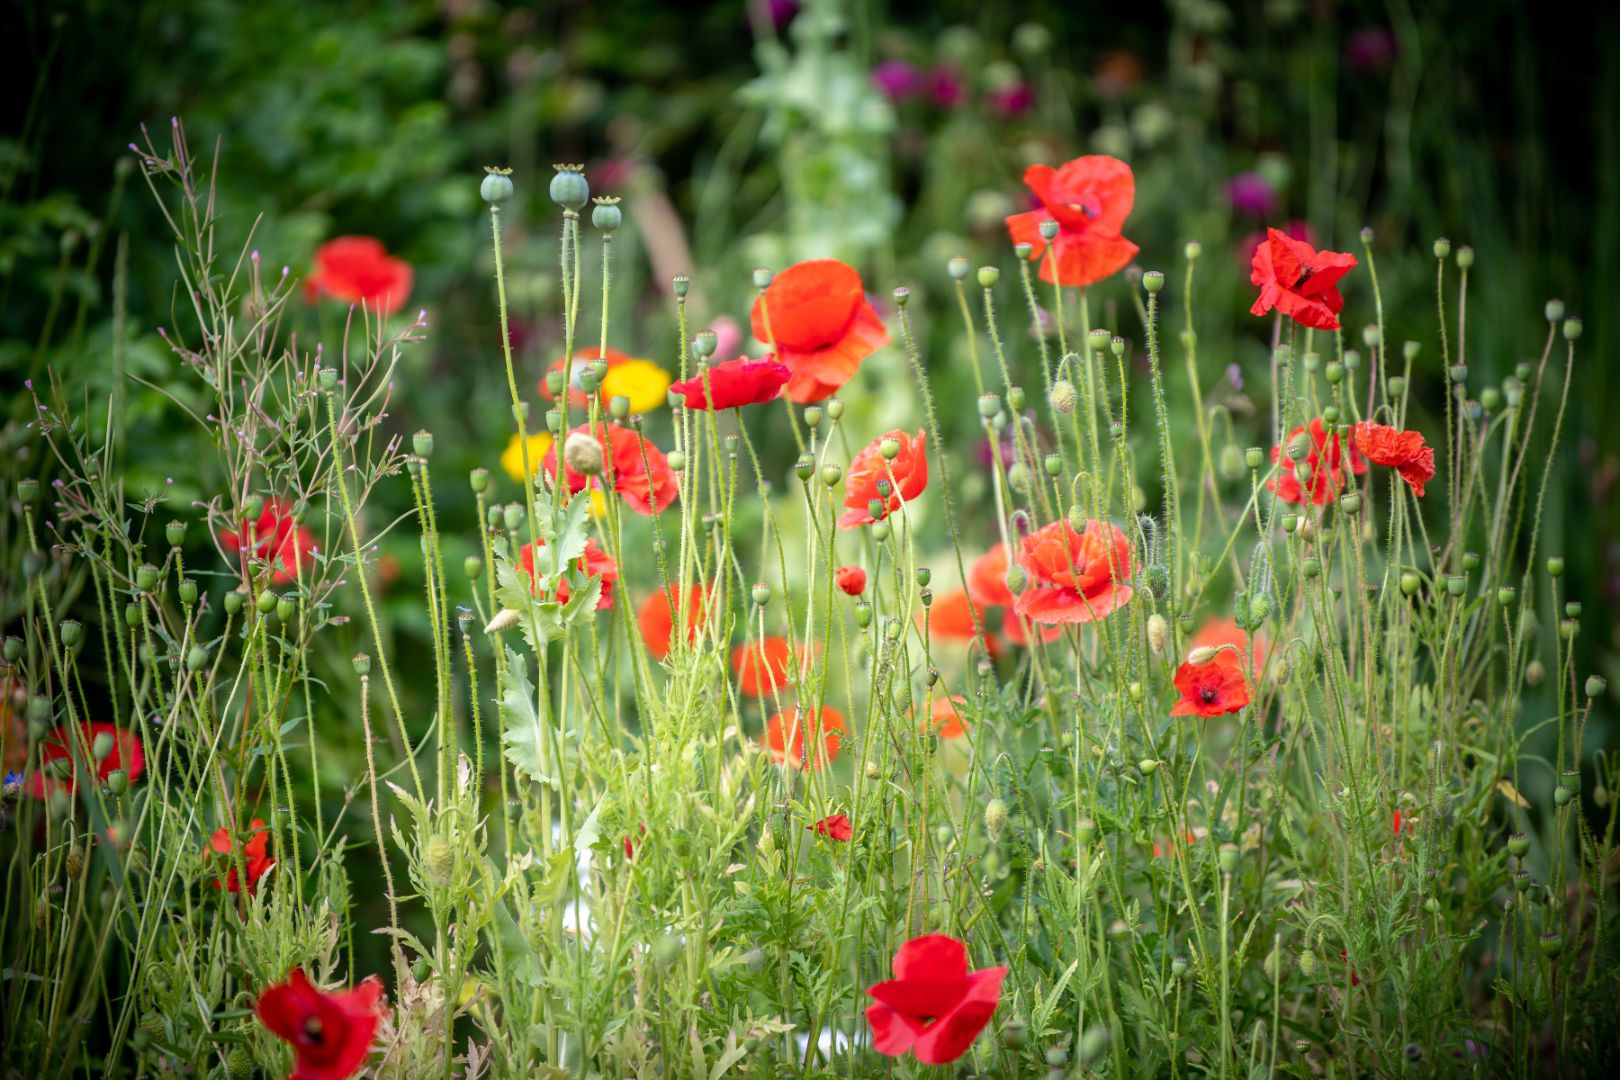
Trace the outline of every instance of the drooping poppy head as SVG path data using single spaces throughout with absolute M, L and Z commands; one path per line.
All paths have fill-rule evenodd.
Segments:
M 1086 286 L 1111 276 L 1125 267 L 1138 252 L 1138 246 L 1121 235 L 1122 227 L 1134 204 L 1134 176 L 1127 163 L 1107 155 L 1085 155 L 1056 168 L 1046 165 L 1031 165 L 1023 178 L 1041 204 L 1041 208 L 1006 218 L 1013 244 L 1030 243 L 1032 260 L 1038 260 L 1041 280 L 1066 286 Z M 1046 256 L 1047 242 L 1041 233 L 1041 223 L 1049 219 L 1058 222 L 1058 234 L 1052 241 L 1054 256 Z
M 1105 617 L 1129 601 L 1134 590 L 1126 583 L 1132 574 L 1131 548 L 1125 533 L 1111 523 L 1088 519 L 1083 529 L 1077 532 L 1066 519 L 1060 519 L 1022 538 L 1019 563 L 1030 579 L 1027 588 L 1016 598 L 1015 613 L 1040 624 L 1086 623 Z
M 1347 482 L 1344 471 L 1346 467 L 1357 476 L 1367 471 L 1367 463 L 1354 446 L 1342 440 L 1336 432 L 1331 433 L 1319 416 L 1307 426 L 1295 427 L 1285 445 L 1272 448 L 1272 459 L 1282 470 L 1267 485 L 1279 499 L 1289 503 L 1322 505 L 1333 502 Z M 1303 458 L 1297 461 L 1287 448 L 1300 440 L 1307 447 Z M 1297 467 L 1301 464 L 1307 467 L 1303 473 Z
M 814 771 L 826 767 L 839 756 L 842 740 L 846 727 L 842 714 L 830 706 L 824 706 L 819 710 L 793 706 L 770 718 L 762 737 L 762 742 L 773 762 Z
M 873 1049 L 894 1058 L 911 1051 L 923 1065 L 947 1064 L 963 1056 L 988 1023 L 998 1005 L 1007 968 L 1002 966 L 969 972 L 965 943 L 943 934 L 927 934 L 908 941 L 898 949 L 893 962 L 894 978 L 869 987 L 867 992 L 876 1001 L 865 1010 L 873 1035 Z
M 966 734 L 967 724 L 968 700 L 961 695 L 950 695 L 944 697 L 936 698 L 930 708 L 930 716 L 928 722 L 922 727 L 925 733 L 931 732 L 944 740 L 952 740 L 961 738 Z
M 1239 712 L 1250 703 L 1251 697 L 1246 677 L 1235 663 L 1211 661 L 1203 664 L 1183 663 L 1178 667 L 1173 682 L 1181 697 L 1171 711 L 1171 716 L 1197 716 L 1207 718 Z
M 614 559 L 598 545 L 593 537 L 588 537 L 580 561 L 586 574 L 601 578 L 601 589 L 595 610 L 608 610 L 614 607 L 614 586 L 620 573 Z M 531 543 L 523 545 L 519 552 L 518 567 L 521 574 L 529 579 L 531 588 L 538 596 L 539 584 L 535 579 L 535 551 L 546 547 L 545 539 L 541 538 Z M 554 598 L 559 604 L 567 604 L 571 588 L 564 576 L 556 578 Z
M 548 432 L 544 431 L 527 436 L 527 470 L 525 466 L 525 449 L 516 432 L 511 437 L 500 459 L 501 468 L 516 482 L 522 484 L 538 473 L 547 453 L 553 443 L 553 436 Z
M 363 305 L 369 310 L 386 316 L 395 312 L 409 299 L 414 273 L 409 264 L 388 254 L 385 245 L 375 238 L 360 236 L 341 236 L 323 243 L 315 253 L 314 266 L 305 286 L 307 298 L 313 301 L 322 296 L 329 296 L 351 305 Z
M 687 409 L 717 410 L 764 403 L 777 398 L 793 374 L 787 366 L 768 357 L 760 360 L 741 358 L 713 365 L 706 372 L 672 385 L 670 390 L 683 396 Z
M 239 530 L 223 530 L 219 537 L 222 547 L 235 555 L 248 550 L 254 559 L 270 565 L 272 584 L 283 584 L 296 580 L 301 572 L 307 572 L 315 567 L 317 548 L 315 536 L 308 528 L 298 523 L 295 506 L 283 499 L 265 499 L 262 511 L 254 523 L 242 522 Z
M 835 841 L 846 842 L 851 841 L 853 834 L 852 824 L 847 814 L 837 813 L 823 818 L 807 826 L 811 831 Z
M 583 475 L 565 463 L 564 472 L 571 492 L 578 492 L 594 484 L 617 493 L 631 510 L 646 515 L 661 513 L 678 495 L 678 481 L 663 452 L 637 432 L 612 423 L 598 422 L 593 432 L 590 425 L 579 425 L 572 433 L 592 434 L 602 448 L 602 474 L 594 478 Z M 557 448 L 555 442 L 546 452 L 542 463 L 547 475 L 555 479 L 557 471 Z
M 256 893 L 258 883 L 275 864 L 275 859 L 268 854 L 269 833 L 263 819 L 253 818 L 249 828 L 250 837 L 242 849 L 249 896 Z M 215 878 L 214 887 L 237 894 L 242 887 L 236 862 L 232 836 L 229 827 L 221 827 L 212 834 L 209 849 L 227 860 L 228 870 L 224 878 Z
M 1356 424 L 1353 447 L 1374 464 L 1397 469 L 1401 477 L 1410 485 L 1415 496 L 1423 497 L 1426 483 L 1436 475 L 1434 449 L 1426 445 L 1422 433 L 1378 424 L 1369 421 Z
M 144 747 L 138 734 L 110 723 L 86 722 L 80 724 L 77 734 L 67 727 L 57 728 L 40 743 L 39 765 L 24 780 L 22 790 L 30 796 L 43 799 L 52 791 L 60 789 L 75 794 L 80 769 L 76 767 L 62 780 L 52 775 L 54 762 L 94 760 L 97 780 L 105 782 L 114 771 L 123 769 L 132 783 L 144 774 Z M 105 749 L 105 755 L 96 760 L 98 749 Z
M 875 522 L 870 505 L 874 499 L 886 506 L 885 513 L 892 512 L 921 494 L 927 485 L 926 433 L 919 430 L 914 437 L 897 428 L 882 435 L 860 451 L 852 461 L 845 479 L 845 511 L 838 520 L 839 529 L 851 529 Z M 883 444 L 891 441 L 899 447 L 892 460 L 884 458 Z M 887 482 L 889 494 L 886 499 L 879 492 L 879 482 Z
M 1188 643 L 1189 652 L 1204 647 L 1216 648 L 1215 662 L 1231 663 L 1243 666 L 1242 658 L 1247 656 L 1252 643 L 1254 670 L 1259 671 L 1263 668 L 1268 651 L 1268 640 L 1262 635 L 1256 634 L 1252 638 L 1242 630 L 1232 618 L 1211 618 L 1204 621 Z
M 657 660 L 663 660 L 668 654 L 676 635 L 675 612 L 684 608 L 685 637 L 688 644 L 694 643 L 700 637 L 713 591 L 712 585 L 686 585 L 671 583 L 669 590 L 655 589 L 644 601 L 637 615 L 638 627 L 650 655 Z M 675 603 L 671 607 L 671 595 Z
M 267 988 L 259 994 L 255 1008 L 259 1019 L 269 1031 L 290 1044 L 296 1058 L 289 1080 L 346 1080 L 360 1070 L 369 1055 L 380 1018 L 381 983 L 372 976 L 353 989 L 325 993 L 310 983 L 302 970 L 294 968 L 285 982 Z
M 1251 314 L 1264 315 L 1275 308 L 1304 326 L 1325 331 L 1339 329 L 1338 314 L 1343 310 L 1344 300 L 1337 288 L 1338 281 L 1358 264 L 1354 255 L 1329 251 L 1316 251 L 1311 245 L 1270 227 L 1266 240 L 1255 249 L 1251 264 L 1251 282 L 1262 290 L 1251 309 Z
M 835 580 L 839 589 L 847 595 L 852 596 L 859 596 L 864 592 L 867 582 L 867 574 L 863 567 L 855 565 L 845 565 L 838 568 L 835 573 Z
M 773 345 L 776 360 L 791 369 L 785 392 L 792 401 L 806 405 L 827 398 L 854 376 L 863 358 L 890 341 L 879 315 L 865 296 L 860 276 L 854 269 L 835 259 L 817 259 L 799 263 L 775 275 L 770 285 L 755 302 L 750 323 L 756 339 Z
M 549 385 L 551 372 L 563 372 L 571 377 L 568 399 L 571 407 L 583 409 L 589 407 L 589 397 L 581 387 L 581 378 L 591 361 L 602 359 L 607 366 L 598 390 L 601 406 L 605 409 L 614 396 L 625 396 L 632 414 L 651 412 L 666 402 L 672 379 L 670 374 L 651 360 L 634 357 L 623 351 L 610 347 L 604 351 L 597 345 L 575 350 L 573 364 L 569 365 L 565 356 L 553 361 L 539 383 L 540 395 L 549 400 L 556 398 Z

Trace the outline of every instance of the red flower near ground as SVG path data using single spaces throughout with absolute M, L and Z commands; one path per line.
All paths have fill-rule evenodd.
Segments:
M 954 589 L 936 594 L 926 613 L 930 636 L 935 640 L 971 642 L 982 639 L 989 655 L 994 659 L 998 654 L 998 642 L 989 631 L 984 608 L 972 601 L 965 590 Z M 919 625 L 923 623 L 924 613 L 919 610 L 917 620 Z
M 967 728 L 965 714 L 968 704 L 967 699 L 959 694 L 936 699 L 931 706 L 929 723 L 924 725 L 924 732 L 931 731 L 943 740 L 952 740 L 964 737 Z
M 618 568 L 612 557 L 597 545 L 594 538 L 587 537 L 582 558 L 584 573 L 602 578 L 602 584 L 596 610 L 605 610 L 614 608 L 614 596 L 613 587 L 619 576 Z M 542 538 L 533 543 L 523 545 L 519 553 L 518 565 L 521 573 L 530 580 L 532 590 L 538 591 L 538 584 L 535 580 L 535 548 L 547 546 Z M 557 578 L 554 599 L 559 603 L 567 603 L 571 588 L 566 580 Z
M 1171 711 L 1171 716 L 1197 716 L 1207 718 L 1239 712 L 1250 703 L 1251 697 L 1247 681 L 1241 669 L 1236 664 L 1211 661 L 1200 666 L 1189 662 L 1180 665 L 1174 677 L 1174 685 L 1181 697 Z
M 33 797 L 42 799 L 50 792 L 59 788 L 70 794 L 75 793 L 78 776 L 77 768 L 65 779 L 60 780 L 48 775 L 54 762 L 61 760 L 82 761 L 87 754 L 94 756 L 96 739 L 104 734 L 111 739 L 111 745 L 106 755 L 96 765 L 97 779 L 104 782 L 115 771 L 123 769 L 131 782 L 138 780 L 144 772 L 144 749 L 139 735 L 110 723 L 88 722 L 80 725 L 83 742 L 67 728 L 59 728 L 46 737 L 40 747 L 39 766 L 26 778 L 22 790 Z
M 1084 623 L 1103 618 L 1128 602 L 1134 590 L 1124 583 L 1132 574 L 1130 543 L 1124 533 L 1112 524 L 1089 519 L 1078 533 L 1066 520 L 1059 520 L 1023 537 L 1019 563 L 1029 575 L 1029 586 L 1018 596 L 1014 611 L 1038 624 Z
M 1248 654 L 1252 639 L 1253 665 L 1257 672 L 1263 667 L 1268 650 L 1268 643 L 1265 637 L 1256 635 L 1251 639 L 1231 618 L 1210 618 L 1203 623 L 1188 643 L 1189 651 L 1203 647 L 1217 648 L 1216 661 L 1242 665 L 1239 660 Z M 1232 646 L 1224 650 L 1222 646 Z
M 242 848 L 247 878 L 247 888 L 249 895 L 253 895 L 261 878 L 275 865 L 275 859 L 268 854 L 269 833 L 263 820 L 255 817 L 250 824 L 249 830 L 251 837 Z M 209 846 L 211 850 L 229 860 L 229 869 L 226 877 L 215 881 L 215 887 L 234 893 L 239 892 L 241 888 L 230 829 L 222 827 L 213 833 Z
M 841 813 L 828 816 L 806 827 L 820 835 L 836 841 L 847 842 L 852 839 L 853 831 L 851 822 L 847 815 Z
M 655 659 L 662 660 L 668 655 L 676 630 L 674 612 L 670 602 L 672 593 L 677 607 L 685 606 L 686 641 L 690 644 L 698 638 L 713 590 L 712 586 L 684 586 L 672 583 L 667 593 L 664 589 L 657 589 L 644 601 L 637 615 L 638 625 L 649 654 Z
M 1393 814 L 1393 833 L 1398 837 L 1401 833 L 1403 822 L 1402 812 L 1397 808 Z
M 1352 988 L 1361 985 L 1361 981 L 1353 964 L 1349 964 L 1347 951 L 1342 949 L 1339 955 L 1341 960 L 1345 961 L 1349 967 Z
M 865 1010 L 873 1035 L 873 1049 L 894 1058 L 911 1051 L 920 1063 L 933 1065 L 952 1062 L 963 1056 L 988 1023 L 998 1005 L 1007 968 L 1002 966 L 969 972 L 965 943 L 943 934 L 929 934 L 912 939 L 900 947 L 892 961 L 895 978 L 870 986 L 866 992 L 877 1001 Z
M 1333 331 L 1341 326 L 1336 316 L 1343 310 L 1344 300 L 1337 288 L 1338 281 L 1358 264 L 1354 255 L 1323 250 L 1318 252 L 1310 244 L 1270 227 L 1266 240 L 1255 249 L 1251 263 L 1251 282 L 1260 287 L 1261 292 L 1251 309 L 1251 314 L 1264 315 L 1275 308 L 1305 327 Z
M 294 969 L 284 983 L 265 988 L 256 1001 L 257 1016 L 269 1031 L 292 1045 L 295 1056 L 294 1069 L 287 1080 L 346 1080 L 359 1070 L 369 1055 L 380 1016 L 381 983 L 372 976 L 353 989 L 326 993 L 311 984 L 301 969 Z
M 738 691 L 749 697 L 764 697 L 787 688 L 789 684 L 788 663 L 793 651 L 791 644 L 784 638 L 777 636 L 766 636 L 736 647 L 731 654 L 731 667 L 738 677 Z M 798 659 L 801 668 L 808 658 L 801 649 Z
M 777 274 L 754 305 L 751 318 L 752 331 L 758 340 L 772 344 L 777 360 L 791 369 L 786 391 L 790 400 L 803 404 L 824 400 L 855 375 L 862 358 L 890 342 L 878 313 L 866 299 L 858 272 L 833 258 L 803 261 Z
M 846 725 L 842 714 L 830 706 L 823 706 L 820 710 L 791 707 L 770 719 L 762 736 L 762 742 L 773 762 L 816 771 L 826 766 L 838 757 Z M 807 760 L 805 746 L 808 736 L 812 749 Z
M 249 547 L 254 558 L 269 564 L 272 569 L 271 578 L 272 584 L 284 584 L 295 580 L 301 571 L 310 571 L 316 564 L 316 538 L 310 530 L 296 522 L 294 505 L 286 501 L 272 498 L 266 500 L 258 519 L 250 525 L 244 521 L 239 531 L 227 530 L 220 533 L 220 542 L 227 551 L 236 554 Z
M 306 296 L 312 301 L 324 295 L 386 315 L 398 310 L 409 298 L 414 272 L 409 264 L 388 254 L 385 245 L 375 238 L 360 236 L 343 236 L 327 241 L 316 250 L 313 269 L 306 283 Z
M 603 449 L 602 476 L 594 478 L 587 477 L 564 464 L 564 471 L 570 491 L 578 493 L 594 482 L 617 493 L 631 510 L 648 516 L 660 513 L 672 503 L 678 494 L 678 481 L 663 452 L 636 432 L 615 424 L 598 422 L 593 432 L 590 425 L 579 425 L 571 433 L 592 434 Z M 556 478 L 558 446 L 566 440 L 555 440 L 545 453 L 542 465 L 548 476 Z
M 1279 464 L 1281 472 L 1267 484 L 1279 499 L 1294 504 L 1311 503 L 1321 505 L 1334 501 L 1345 482 L 1344 471 L 1346 464 L 1355 475 L 1365 474 L 1367 467 L 1366 461 L 1354 446 L 1342 441 L 1336 432 L 1331 435 L 1321 418 L 1314 418 L 1308 427 L 1297 427 L 1291 432 L 1287 443 L 1272 450 L 1272 461 Z M 1286 445 L 1308 431 L 1310 443 L 1302 463 L 1309 467 L 1308 487 L 1301 484 L 1295 460 L 1286 451 Z
M 1426 444 L 1421 432 L 1400 429 L 1370 422 L 1356 424 L 1354 431 L 1354 447 L 1373 464 L 1397 469 L 1400 475 L 1412 488 L 1415 496 L 1423 496 L 1426 483 L 1436 475 L 1434 450 Z
M 845 481 L 844 513 L 838 519 L 838 528 L 846 530 L 873 523 L 876 519 L 870 514 L 870 503 L 875 499 L 885 504 L 887 513 L 898 509 L 904 501 L 912 501 L 925 490 L 928 480 L 925 432 L 919 430 L 914 438 L 900 429 L 885 433 L 860 451 L 851 462 Z M 891 438 L 899 444 L 899 451 L 892 460 L 884 458 L 881 445 Z M 887 501 L 880 496 L 878 486 L 880 481 L 889 481 L 891 488 Z
M 765 403 L 778 397 L 793 374 L 787 366 L 768 357 L 760 360 L 741 358 L 714 365 L 707 372 L 671 385 L 670 390 L 683 396 L 687 408 L 702 410 L 739 408 L 747 405 Z
M 1085 155 L 1056 168 L 1035 164 L 1025 170 L 1024 179 L 1043 207 L 1006 218 L 1012 242 L 1031 244 L 1031 259 L 1038 261 L 1041 280 L 1066 286 L 1086 286 L 1109 277 L 1125 267 L 1138 252 L 1138 246 L 1121 235 L 1121 229 L 1134 204 L 1134 176 L 1127 163 L 1106 155 Z M 1060 228 L 1053 242 L 1058 270 L 1055 282 L 1051 258 L 1045 255 L 1047 242 L 1040 232 L 1041 222 L 1054 219 Z
M 867 575 L 865 570 L 861 567 L 853 565 L 846 565 L 838 568 L 835 574 L 835 578 L 838 588 L 846 594 L 852 596 L 857 596 L 864 592 L 867 582 Z

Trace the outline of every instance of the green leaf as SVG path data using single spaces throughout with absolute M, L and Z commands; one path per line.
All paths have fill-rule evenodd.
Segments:
M 535 707 L 535 692 L 528 676 L 526 660 L 507 646 L 507 683 L 500 701 L 500 711 L 503 723 L 501 738 L 506 759 L 534 781 L 557 786 L 555 780 L 547 774 L 540 753 L 542 735 L 540 718 Z
M 539 987 L 543 980 L 543 967 L 505 903 L 496 903 L 494 907 L 497 934 L 512 976 L 527 986 Z

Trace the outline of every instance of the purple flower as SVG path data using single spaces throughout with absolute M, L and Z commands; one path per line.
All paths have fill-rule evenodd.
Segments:
M 927 75 L 927 95 L 937 107 L 948 109 L 954 109 L 965 103 L 967 95 L 966 83 L 959 72 L 950 66 L 941 64 L 934 67 Z
M 1026 112 L 1034 105 L 1034 90 L 1027 82 L 1020 80 L 1012 85 L 991 90 L 986 97 L 990 108 L 994 113 L 1003 118 L 1013 118 Z
M 892 59 L 879 64 L 871 71 L 871 78 L 875 87 L 890 101 L 898 102 L 918 96 L 925 90 L 925 76 L 915 67 L 904 60 Z
M 1241 370 L 1237 364 L 1233 363 L 1227 366 L 1225 373 L 1229 384 L 1234 391 L 1242 391 L 1243 387 L 1243 379 Z
M 796 0 L 756 0 L 758 8 L 775 30 L 780 31 L 786 27 L 798 13 L 799 5 Z
M 1384 27 L 1369 27 L 1354 33 L 1347 39 L 1344 49 L 1345 61 L 1354 69 L 1363 74 L 1371 74 L 1387 69 L 1393 62 L 1398 52 L 1397 42 L 1390 30 Z
M 1227 182 L 1227 193 L 1230 204 L 1235 212 L 1259 219 L 1269 218 L 1275 213 L 1278 203 L 1277 193 L 1271 184 L 1259 173 L 1251 171 L 1235 175 Z

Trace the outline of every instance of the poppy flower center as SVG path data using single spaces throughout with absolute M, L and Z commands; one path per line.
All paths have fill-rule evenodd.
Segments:
M 1217 700 L 1218 696 L 1218 692 L 1214 686 L 1206 685 L 1199 691 L 1202 701 L 1206 704 L 1214 704 Z
M 320 1045 L 324 1038 L 323 1024 L 319 1017 L 311 1016 L 304 1022 L 304 1031 L 307 1041 L 316 1045 Z

